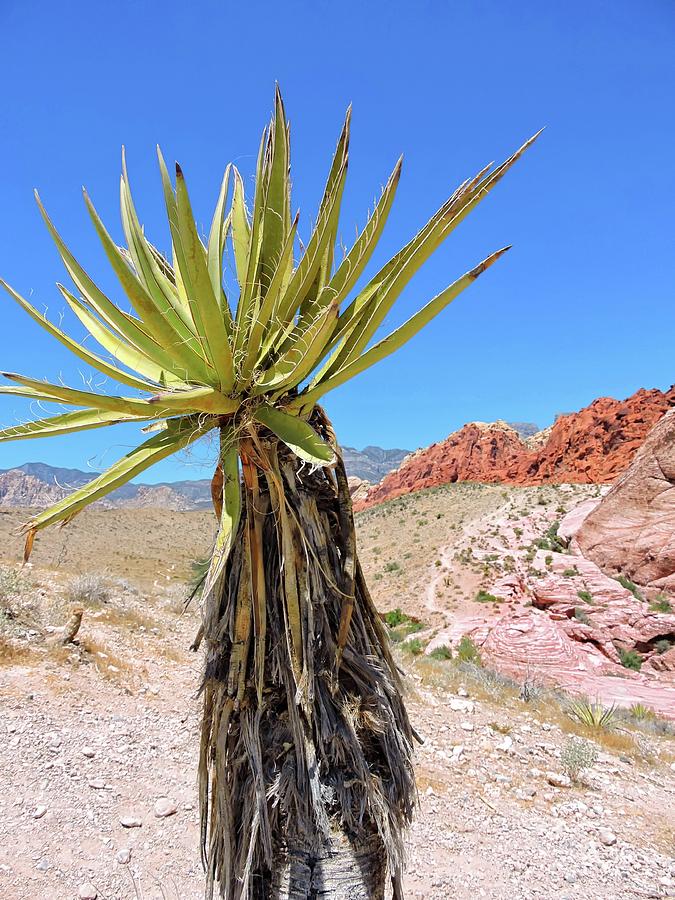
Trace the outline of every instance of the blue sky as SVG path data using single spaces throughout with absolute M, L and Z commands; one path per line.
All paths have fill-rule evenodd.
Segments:
M 261 130 L 271 111 L 275 79 L 279 81 L 292 125 L 294 200 L 306 229 L 314 214 L 346 106 L 354 104 L 349 180 L 343 208 L 342 235 L 352 237 L 401 152 L 405 154 L 403 180 L 374 265 L 399 249 L 460 182 L 492 159 L 501 160 L 541 126 L 548 126 L 539 142 L 415 278 L 388 321 L 394 326 L 457 276 L 501 245 L 512 243 L 514 249 L 404 350 L 328 397 L 326 404 L 343 444 L 415 447 L 441 439 L 468 420 L 526 420 L 548 425 L 557 412 L 578 409 L 599 395 L 627 396 L 641 386 L 665 388 L 674 381 L 675 269 L 675 119 L 671 113 L 675 89 L 675 5 L 669 0 L 530 2 L 298 2 L 153 2 L 118 0 L 117 4 L 4 0 L 0 7 L 2 53 L 0 275 L 56 318 L 64 309 L 54 283 L 65 275 L 31 196 L 35 185 L 68 242 L 105 287 L 116 290 L 80 197 L 85 183 L 103 217 L 120 239 L 118 200 L 120 147 L 126 145 L 133 189 L 148 232 L 161 243 L 165 234 L 155 144 L 184 167 L 198 216 L 208 222 L 224 167 L 232 160 L 250 177 Z M 1 368 L 78 385 L 81 367 L 6 298 L 0 302 Z M 126 427 L 51 440 L 0 445 L 0 469 L 34 458 L 58 465 L 101 468 L 136 443 L 137 431 Z M 144 480 L 205 476 L 215 454 L 212 445 L 146 472 Z M 29 408 L 9 398 L 0 398 L 3 424 L 27 418 Z

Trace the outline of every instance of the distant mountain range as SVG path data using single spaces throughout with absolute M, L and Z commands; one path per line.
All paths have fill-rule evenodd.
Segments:
M 29 462 L 12 469 L 0 470 L 0 506 L 11 507 L 44 507 L 61 499 L 74 490 L 95 478 L 97 472 L 52 466 L 41 462 Z M 158 506 L 175 510 L 187 510 L 205 508 L 211 506 L 210 483 L 208 479 L 186 480 L 154 484 L 130 483 L 123 486 L 100 502 L 109 507 L 137 507 Z M 370 446 L 361 451 L 348 447 L 342 448 L 348 474 L 370 482 L 378 482 L 389 472 L 398 467 L 409 451 L 398 449 L 389 450 L 374 446 Z

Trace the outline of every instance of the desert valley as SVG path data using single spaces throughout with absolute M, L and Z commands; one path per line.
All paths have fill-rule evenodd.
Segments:
M 564 415 L 542 433 L 525 426 L 472 423 L 432 447 L 417 451 L 350 451 L 346 456 L 356 514 L 358 551 L 368 583 L 407 677 L 409 711 L 423 741 L 416 754 L 421 807 L 410 837 L 406 893 L 410 898 L 659 898 L 675 896 L 673 800 L 675 787 L 675 390 L 639 392 L 625 401 L 599 399 L 578 413 Z M 198 599 L 184 609 L 196 563 L 209 553 L 217 530 L 205 482 L 127 486 L 126 492 L 83 512 L 65 529 L 39 535 L 30 563 L 21 569 L 22 539 L 16 534 L 28 507 L 56 501 L 85 473 L 33 464 L 0 473 L 0 683 L 3 737 L 0 752 L 6 786 L 0 794 L 0 894 L 4 899 L 196 900 L 203 896 L 196 786 L 201 658 L 189 649 L 199 626 Z M 82 610 L 80 630 L 72 641 L 66 634 L 74 609 Z

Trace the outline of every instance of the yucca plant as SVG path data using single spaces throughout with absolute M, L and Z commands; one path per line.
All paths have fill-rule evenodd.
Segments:
M 212 493 L 220 525 L 203 592 L 203 632 L 206 649 L 200 776 L 203 857 L 207 873 L 207 895 L 231 898 L 336 896 L 382 898 L 387 871 L 396 897 L 401 897 L 402 834 L 414 811 L 415 789 L 411 757 L 414 735 L 402 701 L 400 676 L 359 565 L 347 478 L 337 441 L 320 401 L 325 394 L 400 348 L 507 250 L 498 250 L 450 285 L 386 338 L 371 343 L 389 310 L 418 269 L 506 173 L 532 141 L 495 169 L 490 165 L 462 184 L 418 233 L 354 295 L 389 215 L 401 172 L 399 159 L 362 232 L 340 261 L 335 260 L 340 206 L 347 172 L 350 118 L 348 110 L 313 229 L 303 246 L 291 205 L 289 129 L 278 90 L 273 117 L 261 140 L 252 205 L 247 206 L 242 178 L 234 166 L 227 167 L 206 241 L 196 226 L 182 169 L 176 165 L 174 186 L 160 153 L 159 161 L 172 248 L 166 255 L 149 241 L 134 206 L 124 159 L 121 186 L 122 223 L 127 245 L 121 249 L 105 228 L 86 192 L 84 199 L 105 253 L 131 305 L 129 312 L 107 297 L 77 261 L 37 200 L 76 291 L 58 285 L 67 305 L 112 359 L 103 358 L 70 338 L 7 284 L 8 292 L 38 323 L 94 369 L 133 390 L 132 396 L 89 392 L 10 373 L 2 393 L 72 406 L 74 410 L 2 430 L 1 440 L 34 438 L 135 421 L 154 434 L 86 486 L 27 522 L 26 557 L 40 529 L 69 521 L 79 512 L 152 465 L 216 430 L 221 442 Z M 232 255 L 239 289 L 235 305 L 226 294 L 223 265 L 226 247 Z

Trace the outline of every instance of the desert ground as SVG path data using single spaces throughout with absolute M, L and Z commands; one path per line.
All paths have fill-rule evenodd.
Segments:
M 71 898 L 200 900 L 205 885 L 200 863 L 196 778 L 201 657 L 188 649 L 200 622 L 197 605 L 182 612 L 192 561 L 207 553 L 215 531 L 212 513 L 93 509 L 82 514 L 68 528 L 39 536 L 30 565 L 20 571 L 21 542 L 14 532 L 26 514 L 15 509 L 0 513 L 0 749 L 0 897 L 10 900 L 67 900 Z M 420 653 L 421 643 L 476 606 L 475 593 L 509 565 L 499 554 L 477 563 L 468 550 L 495 536 L 495 521 L 531 513 L 544 524 L 598 490 L 593 486 L 530 488 L 457 484 L 413 494 L 357 515 L 360 554 L 376 601 L 383 614 L 401 609 L 401 620 L 392 631 L 401 665 L 407 674 L 410 713 L 424 741 L 416 753 L 420 809 L 410 837 L 406 897 L 505 900 L 540 898 L 675 898 L 675 741 L 673 728 L 658 716 L 618 714 L 608 727 L 588 727 L 570 716 L 568 699 L 549 686 L 517 683 L 467 658 L 431 658 Z M 76 644 L 59 645 L 59 632 L 75 604 L 85 608 Z M 574 759 L 587 764 L 575 773 Z

